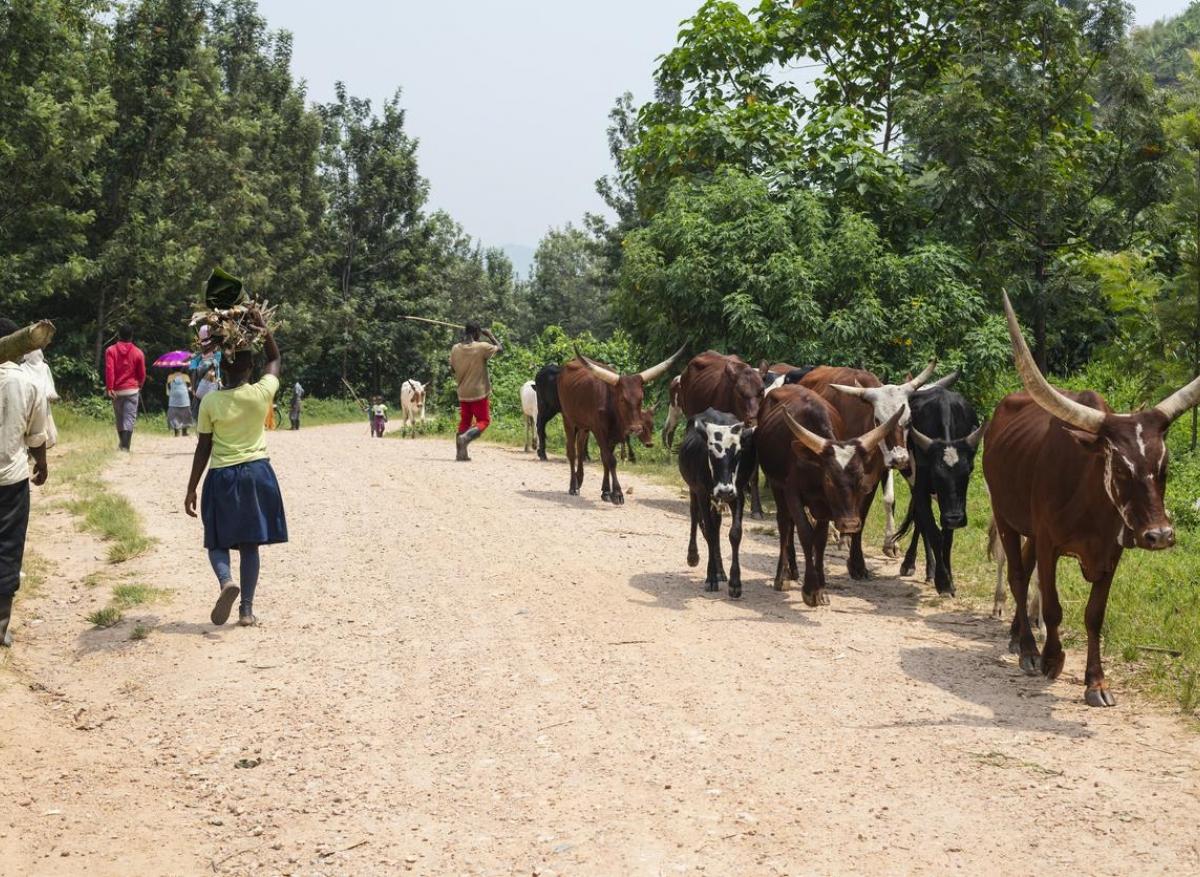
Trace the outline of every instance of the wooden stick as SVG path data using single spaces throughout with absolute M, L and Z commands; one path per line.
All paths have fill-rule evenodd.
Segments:
M 408 315 L 399 316 L 400 320 L 416 321 L 453 328 L 460 331 L 465 330 L 465 325 L 438 320 Z
M 34 350 L 43 348 L 49 344 L 55 332 L 55 326 L 48 320 L 43 320 L 0 338 L 0 362 L 9 361 L 16 361 L 26 354 Z
M 351 393 L 356 402 L 361 406 L 363 405 L 362 401 L 357 395 L 353 388 L 343 376 L 342 380 L 344 384 Z

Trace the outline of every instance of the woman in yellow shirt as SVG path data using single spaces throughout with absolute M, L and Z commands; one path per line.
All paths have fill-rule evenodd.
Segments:
M 196 518 L 196 491 L 202 474 L 208 465 L 200 511 L 204 527 L 204 542 L 221 591 L 210 617 L 216 626 L 226 623 L 240 592 L 239 626 L 254 626 L 253 601 L 259 573 L 259 545 L 288 542 L 286 520 L 278 482 L 269 461 L 264 434 L 265 417 L 278 390 L 281 358 L 278 346 L 257 309 L 249 315 L 263 331 L 266 360 L 262 376 L 257 383 L 249 383 L 254 361 L 250 350 L 240 350 L 228 357 L 222 371 L 223 387 L 204 396 L 199 409 L 198 440 L 185 500 L 186 514 Z M 239 549 L 240 587 L 232 581 L 230 549 Z

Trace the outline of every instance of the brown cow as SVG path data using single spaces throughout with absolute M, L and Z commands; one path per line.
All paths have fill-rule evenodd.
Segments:
M 870 489 L 864 498 L 861 517 L 866 519 L 885 468 L 909 472 L 906 428 L 909 418 L 907 400 L 933 373 L 935 363 L 931 363 L 920 375 L 903 384 L 885 385 L 871 372 L 854 368 L 818 366 L 800 378 L 800 384 L 816 392 L 835 407 L 841 416 L 845 431 L 837 436 L 842 439 L 862 434 L 899 414 L 896 424 L 869 463 L 868 474 Z M 851 534 L 847 563 L 849 576 L 860 580 L 870 578 L 862 548 L 861 531 Z M 886 485 L 887 519 L 885 544 L 891 536 L 894 543 L 894 496 L 890 482 Z
M 1200 377 L 1149 410 L 1117 415 L 1096 392 L 1065 393 L 1052 387 L 1040 373 L 1024 341 L 1006 294 L 1004 304 L 1017 368 L 1026 392 L 1008 395 L 999 406 L 986 433 L 983 466 L 997 528 L 1008 564 L 1008 581 L 1016 603 L 1010 647 L 1019 652 L 1021 669 L 1030 674 L 1039 672 L 1052 679 L 1060 674 L 1065 658 L 1059 635 L 1062 612 L 1056 586 L 1057 559 L 1064 554 L 1078 558 L 1084 579 L 1092 584 L 1084 618 L 1088 641 L 1084 699 L 1089 706 L 1114 706 L 1115 699 L 1106 686 L 1100 652 L 1100 634 L 1115 570 L 1125 548 L 1164 549 L 1173 546 L 1176 537 L 1164 507 L 1168 454 L 1164 438 L 1172 421 L 1200 402 Z M 1033 564 L 1022 561 L 1021 536 L 1033 546 L 1045 628 L 1045 643 L 1040 656 L 1029 622 L 1026 597 Z
M 777 388 L 764 401 L 754 439 L 760 465 L 766 475 L 775 499 L 780 549 L 774 586 L 777 591 L 783 588 L 785 561 L 789 580 L 798 578 L 795 550 L 795 531 L 799 531 L 806 564 L 802 599 L 808 606 L 827 605 L 824 554 L 831 520 L 843 533 L 860 533 L 863 522 L 863 499 L 875 486 L 869 475 L 870 464 L 886 435 L 896 428 L 902 414 L 898 410 L 886 424 L 868 429 L 863 435 L 845 440 L 845 427 L 836 408 L 816 393 L 797 383 Z
M 749 427 L 755 426 L 764 391 L 763 380 L 760 372 L 735 355 L 726 355 L 710 350 L 691 358 L 680 377 L 678 404 L 684 416 L 691 418 L 710 408 L 734 415 Z M 750 478 L 751 516 L 757 518 L 763 517 L 757 471 Z
M 565 364 L 557 380 L 558 394 L 563 417 L 567 456 L 571 474 L 569 494 L 578 495 L 583 479 L 583 461 L 589 433 L 595 435 L 604 468 L 602 499 L 618 505 L 625 501 L 616 473 L 616 446 L 635 434 L 647 448 L 653 446 L 653 407 L 643 411 L 644 385 L 662 376 L 683 351 L 683 347 L 662 363 L 634 375 L 622 375 L 584 356 L 577 348 L 577 358 Z

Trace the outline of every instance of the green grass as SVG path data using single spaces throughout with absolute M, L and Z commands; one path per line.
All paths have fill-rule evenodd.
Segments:
M 113 605 L 120 609 L 125 610 L 161 599 L 168 595 L 170 591 L 139 583 L 127 583 L 114 586 L 113 591 Z
M 132 629 L 129 636 L 129 640 L 134 641 L 138 641 L 146 639 L 149 635 L 151 631 L 151 628 L 141 623 L 136 623 Z
M 123 616 L 121 610 L 114 606 L 110 605 L 94 611 L 90 613 L 86 616 L 86 620 L 98 628 L 106 629 L 114 626 L 122 620 Z

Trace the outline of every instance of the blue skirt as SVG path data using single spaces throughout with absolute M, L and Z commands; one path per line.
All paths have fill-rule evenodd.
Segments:
M 205 479 L 201 501 L 201 516 L 204 527 L 204 544 L 206 549 L 228 549 L 244 544 L 260 545 L 288 542 L 286 519 L 280 490 L 276 476 L 268 460 L 263 459 L 227 467 L 210 469 Z

